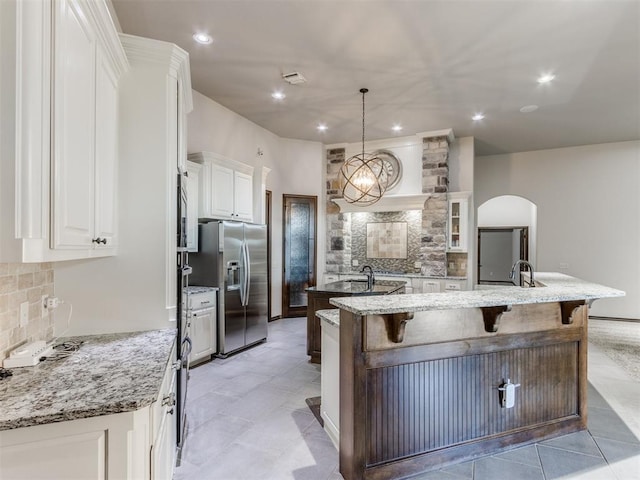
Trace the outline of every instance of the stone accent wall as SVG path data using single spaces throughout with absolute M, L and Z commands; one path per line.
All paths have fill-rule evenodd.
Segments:
M 331 199 L 336 198 L 341 198 L 340 185 L 338 176 L 341 167 L 345 160 L 345 148 L 336 148 L 327 150 L 326 154 L 327 172 L 326 197 L 326 217 L 327 233 L 326 273 L 333 273 L 347 272 L 351 270 L 351 214 L 340 213 L 339 208 Z
M 422 192 L 431 194 L 425 205 L 422 216 L 421 263 L 423 275 L 437 277 L 447 275 L 447 263 L 446 244 L 448 208 L 448 164 L 449 144 L 447 136 L 423 138 L 422 175 Z
M 53 338 L 53 319 L 51 315 L 42 318 L 41 295 L 54 295 L 54 272 L 51 263 L 32 264 L 10 263 L 0 263 L 0 360 L 6 358 L 11 350 L 20 344 L 27 341 L 43 340 L 48 341 Z M 29 302 L 29 315 L 27 325 L 21 328 L 19 319 L 20 305 L 25 302 Z

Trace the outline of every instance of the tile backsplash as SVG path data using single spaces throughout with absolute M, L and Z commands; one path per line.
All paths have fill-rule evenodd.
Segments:
M 415 264 L 420 258 L 421 215 L 420 211 L 404 211 L 400 212 L 359 213 L 351 214 L 351 258 L 358 261 L 358 266 L 352 269 L 360 270 L 363 265 L 370 265 L 374 270 L 407 273 L 415 273 L 420 271 L 419 266 L 416 270 Z M 405 258 L 369 258 L 368 251 L 369 243 L 373 241 L 381 241 L 381 238 L 367 237 L 367 226 L 376 224 L 406 224 L 404 236 L 406 243 L 404 250 Z
M 54 271 L 51 263 L 0 263 L 0 360 L 6 358 L 11 350 L 22 343 L 28 341 L 43 340 L 48 341 L 53 338 L 53 318 L 49 315 L 42 317 L 42 295 L 52 296 L 54 292 Z M 28 319 L 25 326 L 20 326 L 20 305 L 25 302 L 29 302 Z

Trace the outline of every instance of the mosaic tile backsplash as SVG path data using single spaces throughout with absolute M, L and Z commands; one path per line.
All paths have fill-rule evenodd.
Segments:
M 42 317 L 41 299 L 43 295 L 53 296 L 54 292 L 54 271 L 51 263 L 0 263 L 0 360 L 4 359 L 13 348 L 26 341 L 44 340 L 49 342 L 53 337 L 53 320 L 51 316 Z M 29 302 L 29 309 L 28 320 L 25 326 L 20 327 L 20 305 L 25 302 Z
M 351 258 L 358 261 L 358 266 L 352 270 L 359 270 L 365 265 L 370 265 L 374 270 L 381 271 L 404 273 L 418 273 L 420 269 L 415 267 L 415 262 L 420 261 L 421 225 L 421 211 L 412 211 L 367 213 L 351 213 Z M 367 226 L 371 224 L 386 224 L 406 223 L 406 258 L 371 258 L 367 256 L 367 249 L 380 252 L 380 246 L 368 245 L 367 234 Z M 370 241 L 381 241 L 381 237 L 377 236 Z

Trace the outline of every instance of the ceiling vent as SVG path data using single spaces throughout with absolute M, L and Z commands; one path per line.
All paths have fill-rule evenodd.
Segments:
M 283 74 L 282 76 L 284 80 L 288 82 L 289 84 L 294 85 L 306 83 L 306 80 L 304 76 L 298 72 L 293 72 L 291 73 Z

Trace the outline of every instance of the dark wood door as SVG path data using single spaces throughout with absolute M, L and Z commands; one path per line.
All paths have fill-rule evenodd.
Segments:
M 283 194 L 283 294 L 282 317 L 306 316 L 308 303 L 306 289 L 316 284 L 316 258 L 317 196 L 291 195 Z

